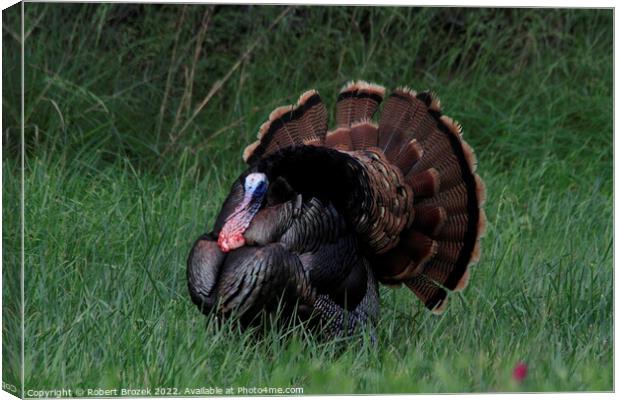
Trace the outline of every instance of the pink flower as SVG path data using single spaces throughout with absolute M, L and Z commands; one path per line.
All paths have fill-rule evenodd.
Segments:
M 526 378 L 528 370 L 527 365 L 524 361 L 519 361 L 514 368 L 513 371 L 512 375 L 513 379 L 519 383 L 522 383 L 525 378 Z

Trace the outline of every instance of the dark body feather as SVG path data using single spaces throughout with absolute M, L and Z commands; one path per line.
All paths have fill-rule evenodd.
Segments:
M 327 133 L 327 113 L 316 90 L 304 93 L 295 106 L 277 108 L 259 131 L 259 140 L 246 148 L 244 159 L 251 165 L 234 183 L 211 232 L 196 240 L 188 259 L 188 283 L 192 300 L 205 313 L 214 311 L 224 316 L 233 312 L 245 323 L 252 323 L 263 310 L 271 311 L 284 304 L 285 314 L 295 314 L 316 322 L 321 332 L 328 335 L 349 334 L 360 326 L 372 326 L 379 313 L 377 282 L 393 285 L 404 284 L 434 312 L 441 312 L 446 304 L 447 290 L 462 290 L 468 282 L 468 265 L 477 260 L 484 219 L 481 207 L 485 190 L 475 171 L 473 152 L 460 136 L 460 126 L 440 113 L 438 100 L 430 93 L 418 94 L 406 88 L 398 89 L 388 97 L 378 125 L 370 121 L 384 97 L 384 88 L 364 82 L 353 82 L 342 90 L 337 102 L 337 128 Z M 217 245 L 218 235 L 244 195 L 244 179 L 254 173 L 264 174 L 270 182 L 267 196 L 244 233 L 245 246 L 224 254 Z

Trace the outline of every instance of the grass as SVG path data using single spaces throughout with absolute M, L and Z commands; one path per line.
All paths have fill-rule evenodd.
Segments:
M 612 10 L 349 8 L 337 7 L 297 8 L 246 6 L 209 9 L 203 6 L 26 3 L 25 130 L 25 389 L 175 387 L 183 394 L 186 387 L 303 386 L 305 394 L 525 391 L 609 391 L 613 389 L 612 285 Z M 376 345 L 361 337 L 347 344 L 319 342 L 299 329 L 271 329 L 261 338 L 208 323 L 188 299 L 184 263 L 193 239 L 210 227 L 233 179 L 244 169 L 239 154 L 274 107 L 292 102 L 306 88 L 317 87 L 332 110 L 340 85 L 353 78 L 438 91 L 445 111 L 463 124 L 466 138 L 476 151 L 488 194 L 486 209 L 489 222 L 480 263 L 475 268 L 467 291 L 452 297 L 447 312 L 439 317 L 429 314 L 407 290 L 381 288 L 382 312 Z M 3 226 L 3 365 L 3 381 L 19 386 L 19 305 L 20 194 L 19 78 L 19 9 L 3 11 Z M 519 359 L 528 362 L 529 375 L 520 386 L 510 376 Z

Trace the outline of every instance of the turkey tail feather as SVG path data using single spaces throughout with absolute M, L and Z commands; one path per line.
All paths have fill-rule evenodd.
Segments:
M 317 91 L 311 90 L 302 94 L 295 105 L 278 107 L 270 115 L 269 120 L 260 127 L 258 135 L 258 140 L 247 146 L 243 154 L 244 161 L 251 164 L 263 157 L 283 148 L 295 145 L 323 145 L 327 128 L 327 111 Z
M 370 120 L 376 111 L 384 96 L 385 88 L 381 86 L 363 81 L 352 81 L 343 87 L 338 97 L 336 106 L 337 108 L 336 113 L 337 127 L 350 127 L 355 123 L 364 120 Z
M 433 312 L 441 312 L 445 307 L 446 289 L 452 291 L 462 290 L 467 285 L 469 277 L 468 266 L 479 259 L 479 241 L 485 225 L 485 215 L 481 208 L 485 195 L 483 181 L 475 174 L 476 162 L 472 149 L 462 138 L 462 128 L 457 122 L 441 114 L 440 102 L 435 94 L 428 92 L 417 93 L 407 88 L 399 88 L 388 97 L 379 122 L 378 135 L 378 145 L 385 153 L 386 157 L 398 167 L 405 177 L 405 182 L 412 188 L 414 197 L 414 222 L 401 233 L 401 240 L 397 246 L 377 259 L 385 262 L 375 264 L 380 281 L 390 285 L 403 281 Z M 421 244 L 404 238 L 416 236 L 415 232 L 434 243 L 433 252 L 422 259 L 415 257 Z M 402 254 L 410 254 L 409 260 L 404 260 Z M 397 264 L 385 265 L 392 260 Z
M 447 292 L 433 281 L 424 275 L 418 275 L 405 282 L 406 286 L 424 303 L 427 308 L 438 314 L 443 312 L 447 304 Z
M 363 81 L 352 81 L 343 87 L 337 99 L 336 109 L 336 117 L 337 125 L 336 129 L 327 133 L 325 145 L 342 151 L 363 150 L 377 145 L 378 127 L 371 120 L 383 99 L 385 91 L 384 87 Z
M 353 149 L 357 150 L 361 150 L 366 149 L 370 147 L 376 147 L 378 138 L 378 126 L 374 123 L 368 120 L 363 119 L 357 122 L 356 122 L 351 125 L 351 137 L 352 145 Z

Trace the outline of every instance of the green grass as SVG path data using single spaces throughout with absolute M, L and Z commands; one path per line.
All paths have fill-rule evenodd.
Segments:
M 26 4 L 25 130 L 26 147 L 25 190 L 25 389 L 177 387 L 182 392 L 187 387 L 300 386 L 306 394 L 525 391 L 613 390 L 612 283 L 612 10 L 451 9 L 306 7 L 284 11 L 283 7 L 220 7 L 211 13 L 203 6 L 101 5 Z M 209 323 L 190 302 L 185 281 L 185 258 L 194 239 L 210 227 L 233 179 L 244 169 L 239 154 L 274 107 L 292 102 L 305 89 L 317 87 L 331 110 L 340 86 L 354 78 L 438 91 L 447 114 L 459 120 L 478 156 L 480 173 L 487 185 L 488 230 L 468 289 L 452 298 L 445 315 L 431 316 L 408 291 L 383 288 L 377 345 L 361 338 L 348 344 L 319 342 L 300 329 L 271 329 L 261 338 Z M 12 36 L 19 32 L 19 9 L 4 11 L 3 140 L 3 319 L 3 381 L 19 385 L 19 190 L 19 45 Z M 520 386 L 510 379 L 517 361 L 526 360 L 530 374 Z M 196 107 L 209 96 L 199 114 Z

